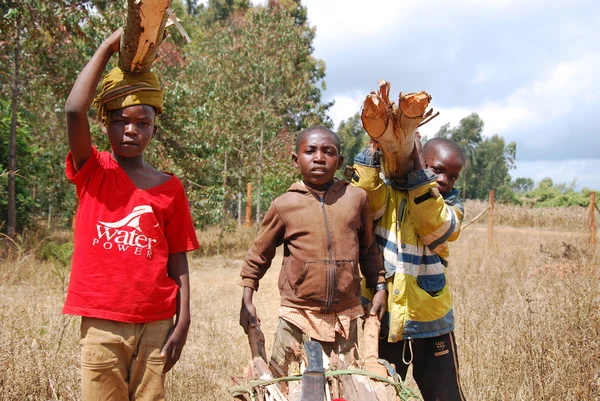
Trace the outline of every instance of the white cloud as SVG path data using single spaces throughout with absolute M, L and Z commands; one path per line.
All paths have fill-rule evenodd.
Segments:
M 358 95 L 352 97 L 343 95 L 334 97 L 335 103 L 329 110 L 329 115 L 334 123 L 334 127 L 336 130 L 342 120 L 346 120 L 354 115 L 359 112 L 363 102 L 366 94 L 364 96 Z
M 598 149 L 600 138 L 596 114 L 600 105 L 600 42 L 600 7 L 596 1 L 526 0 L 458 0 L 454 2 L 427 0 L 408 2 L 393 0 L 304 0 L 311 24 L 316 25 L 315 56 L 324 60 L 327 66 L 325 99 L 337 101 L 329 114 L 335 124 L 356 114 L 369 91 L 376 90 L 377 79 L 384 78 L 392 83 L 392 93 L 426 90 L 433 95 L 432 107 L 442 113 L 420 130 L 430 138 L 447 122 L 453 128 L 463 118 L 474 112 L 485 122 L 484 135 L 500 134 L 508 142 L 517 141 L 517 176 L 529 176 L 537 180 L 550 175 L 556 182 L 569 182 L 577 176 L 579 185 L 600 188 L 600 183 L 593 173 L 600 168 Z

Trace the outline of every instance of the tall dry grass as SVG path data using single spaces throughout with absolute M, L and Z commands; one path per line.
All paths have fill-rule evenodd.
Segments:
M 449 272 L 455 302 L 456 328 L 462 383 L 468 400 L 600 400 L 600 285 L 599 256 L 588 249 L 586 236 L 579 233 L 533 229 L 496 228 L 493 246 L 488 246 L 486 229 L 475 225 L 464 230 L 458 242 L 453 244 Z M 24 254 L 0 264 L 0 400 L 80 400 L 80 390 L 78 357 L 79 319 L 60 315 L 63 298 L 64 279 L 55 261 L 39 262 L 36 258 Z M 191 274 L 193 323 L 183 356 L 166 381 L 170 400 L 229 400 L 230 376 L 242 373 L 249 357 L 247 341 L 238 323 L 241 290 L 237 285 L 241 260 L 222 256 L 194 257 L 190 264 Z M 270 349 L 277 319 L 278 295 L 276 283 L 280 260 L 279 254 L 272 269 L 264 278 L 255 299 Z M 413 380 L 407 380 L 408 385 L 415 389 Z
M 525 207 L 516 205 L 494 204 L 494 224 L 501 226 L 538 228 L 550 228 L 581 232 L 588 230 L 588 209 L 579 206 L 561 207 L 545 207 L 541 208 Z M 470 221 L 488 206 L 488 201 L 472 200 L 468 200 L 463 202 L 466 212 L 465 219 L 465 223 Z M 476 221 L 475 225 L 487 224 L 487 212 Z

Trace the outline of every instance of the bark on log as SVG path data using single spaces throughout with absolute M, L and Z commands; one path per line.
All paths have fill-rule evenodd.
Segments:
M 157 51 L 165 36 L 165 28 L 168 16 L 167 11 L 170 4 L 171 0 L 128 0 L 127 17 L 121 40 L 119 55 L 119 67 L 125 71 L 136 72 L 149 72 L 156 57 Z

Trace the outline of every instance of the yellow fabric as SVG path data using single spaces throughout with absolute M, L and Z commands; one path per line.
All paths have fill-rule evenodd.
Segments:
M 425 196 L 436 186 L 435 181 L 424 181 L 410 190 L 397 190 L 385 184 L 381 177 L 379 168 L 354 164 L 356 178 L 352 184 L 362 188 L 367 192 L 372 213 L 377 220 L 374 228 L 374 232 L 383 254 L 389 295 L 387 309 L 390 315 L 388 342 L 394 342 L 408 338 L 419 338 L 434 337 L 453 330 L 452 296 L 448 286 L 448 278 L 442 261 L 446 261 L 449 256 L 448 242 L 456 240 L 459 236 L 463 215 L 462 206 L 457 202 L 452 205 L 447 204 L 441 195 L 433 196 L 417 203 L 416 199 Z M 442 287 L 428 293 L 418 281 L 430 279 L 434 276 Z M 370 300 L 374 294 L 363 284 L 363 297 Z M 392 273 L 387 273 L 390 267 L 396 270 Z
M 157 115 L 162 113 L 163 109 L 163 95 L 157 75 L 153 72 L 139 73 L 134 73 L 121 70 L 119 67 L 116 67 L 104 77 L 101 90 L 99 94 L 94 100 L 93 104 L 98 111 L 98 117 L 101 118 L 106 115 L 108 111 L 119 109 L 130 106 L 143 104 L 155 107 Z

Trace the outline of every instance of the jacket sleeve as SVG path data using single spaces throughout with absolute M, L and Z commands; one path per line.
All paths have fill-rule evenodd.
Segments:
M 265 215 L 258 235 L 248 252 L 241 270 L 240 274 L 242 278 L 240 284 L 241 286 L 250 287 L 257 291 L 259 286 L 259 281 L 264 275 L 269 268 L 276 252 L 276 248 L 283 243 L 285 228 L 284 223 L 274 204 L 272 202 L 269 208 Z
M 383 216 L 386 206 L 388 194 L 388 189 L 380 175 L 380 164 L 379 155 L 368 148 L 364 148 L 354 159 L 354 174 L 352 178 L 352 185 L 359 187 L 366 191 L 368 196 L 368 201 L 373 220 L 376 220 Z
M 361 271 L 366 280 L 367 287 L 373 287 L 379 283 L 385 283 L 385 271 L 383 265 L 383 257 L 374 236 L 373 229 L 373 218 L 369 206 L 367 197 L 365 197 L 361 208 L 362 231 L 359 234 L 359 260 Z
M 444 249 L 444 244 L 448 241 L 454 241 L 459 237 L 464 212 L 461 204 L 456 198 L 447 203 L 436 188 L 435 177 L 431 171 L 427 170 L 419 170 L 409 174 L 408 178 L 409 198 L 408 206 L 411 214 L 414 219 L 415 227 L 417 234 L 428 248 L 434 252 L 439 253 Z

